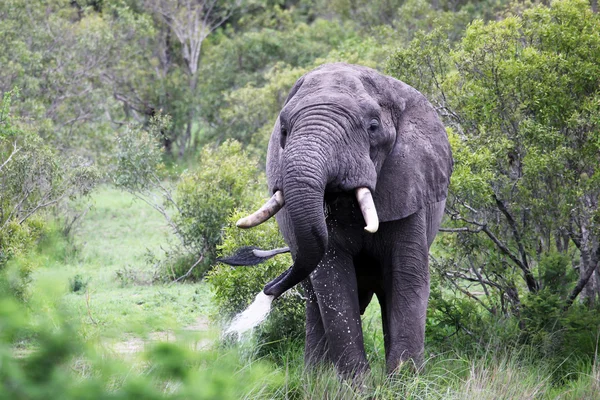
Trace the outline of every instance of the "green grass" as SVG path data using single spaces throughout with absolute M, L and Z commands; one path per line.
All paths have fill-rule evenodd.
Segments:
M 59 306 L 72 322 L 79 326 L 79 331 L 85 339 L 110 337 L 117 340 L 156 331 L 174 331 L 196 323 L 199 318 L 205 318 L 208 313 L 210 294 L 206 284 L 165 284 L 153 282 L 155 267 L 148 263 L 146 255 L 150 252 L 160 257 L 170 241 L 175 240 L 161 215 L 146 204 L 125 193 L 109 187 L 104 187 L 94 193 L 92 200 L 93 206 L 74 233 L 72 243 L 65 243 L 64 239 L 48 238 L 41 243 L 38 258 L 38 267 L 33 276 L 34 281 L 30 288 L 30 304 L 43 309 L 53 303 Z M 74 292 L 74 281 L 79 290 Z

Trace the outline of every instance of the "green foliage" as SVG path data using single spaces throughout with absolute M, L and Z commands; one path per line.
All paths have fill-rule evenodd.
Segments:
M 600 318 L 598 314 L 598 309 L 590 309 L 584 305 L 578 304 L 571 306 L 568 310 L 564 310 L 564 300 L 548 289 L 544 289 L 535 294 L 529 294 L 523 301 L 522 313 L 523 329 L 520 340 L 535 349 L 535 354 L 540 358 L 556 365 L 555 378 L 568 380 L 564 372 L 577 369 L 582 360 L 589 360 L 596 353 L 598 345 L 598 333 L 600 329 Z
M 98 177 L 95 169 L 76 158 L 61 157 L 49 145 L 45 144 L 32 124 L 25 124 L 10 113 L 11 100 L 19 93 L 6 92 L 0 106 L 0 280 L 5 282 L 9 289 L 21 299 L 25 298 L 26 290 L 34 264 L 26 257 L 49 227 L 42 216 L 47 208 L 58 205 L 74 198 L 87 195 L 94 186 Z
M 432 288 L 428 308 L 428 317 L 426 322 L 427 340 L 435 344 L 439 344 L 456 335 L 460 337 L 464 337 L 465 333 L 472 334 L 474 328 L 483 327 L 484 323 L 482 318 L 484 314 L 483 310 L 477 304 L 467 297 L 462 296 L 458 296 L 454 293 L 450 294 L 439 279 L 432 279 Z M 484 332 L 477 330 L 478 337 L 484 340 L 488 339 Z M 453 344 L 459 344 L 456 339 Z
M 586 264 L 589 254 L 597 251 L 597 225 L 591 216 L 597 212 L 600 189 L 597 166 L 599 109 L 593 105 L 599 100 L 600 20 L 585 1 L 565 0 L 523 9 L 515 8 L 506 18 L 493 22 L 473 21 L 458 44 L 449 41 L 441 28 L 416 36 L 410 46 L 395 53 L 388 64 L 389 72 L 425 91 L 446 121 L 455 161 L 455 167 L 447 206 L 456 235 L 444 239 L 449 267 L 444 270 L 445 277 L 454 280 L 466 279 L 484 285 L 493 296 L 486 296 L 485 305 L 491 310 L 511 311 L 517 316 L 523 291 L 533 295 L 543 287 L 561 298 L 564 306 L 579 294 L 573 287 L 593 265 Z M 580 264 L 580 275 L 569 272 L 575 264 Z M 512 306 L 506 307 L 503 298 L 508 299 Z
M 545 288 L 564 299 L 568 293 L 569 287 L 569 283 L 574 281 L 576 279 L 575 272 L 571 266 L 571 259 L 567 254 L 557 253 L 547 253 L 541 259 L 538 267 L 539 269 L 540 279 L 542 288 Z
M 267 283 L 289 268 L 291 264 L 291 257 L 286 254 L 277 256 L 257 266 L 239 267 L 232 267 L 222 264 L 216 265 L 207 277 L 214 293 L 214 301 L 217 307 L 216 313 L 217 319 L 223 322 L 228 322 L 233 316 L 242 311 L 250 304 Z M 277 348 L 280 341 L 298 340 L 304 336 L 304 301 L 297 288 L 288 292 L 274 303 L 272 311 L 267 321 L 257 328 L 257 339 L 263 353 L 272 351 Z M 224 230 L 224 238 L 220 250 L 225 256 L 233 253 L 242 246 L 257 246 L 264 249 L 271 249 L 285 246 L 283 239 L 279 233 L 276 222 L 272 219 L 250 230 L 241 230 L 234 225 L 235 221 L 244 216 L 252 209 L 246 206 L 239 209 L 229 217 L 228 222 Z M 253 204 L 258 207 L 261 203 L 255 200 Z
M 163 276 L 175 279 L 185 275 L 189 278 L 200 279 L 214 262 L 217 252 L 217 247 L 221 242 L 221 231 L 231 210 L 249 202 L 260 192 L 260 183 L 265 179 L 258 172 L 255 161 L 244 152 L 240 143 L 233 141 L 227 141 L 217 148 L 205 147 L 200 154 L 200 161 L 192 170 L 184 171 L 179 178 L 176 188 L 171 188 L 167 180 L 169 171 L 163 167 L 163 149 L 160 143 L 160 136 L 169 122 L 168 118 L 159 116 L 152 119 L 149 127 L 132 126 L 117 137 L 118 143 L 115 158 L 116 167 L 112 177 L 116 186 L 128 191 L 153 207 L 162 214 L 180 240 L 180 245 L 172 248 L 163 264 L 164 269 Z
M 151 119 L 147 128 L 140 125 L 131 125 L 124 131 L 117 136 L 116 152 L 114 156 L 115 169 L 113 173 L 113 181 L 116 186 L 132 192 L 142 192 L 153 189 L 164 177 L 163 151 L 160 141 L 162 132 L 170 126 L 170 117 L 158 115 Z
M 258 361 L 248 365 L 241 365 L 237 354 L 207 350 L 200 352 L 192 351 L 186 344 L 160 343 L 150 348 L 145 354 L 145 366 L 141 371 L 116 359 L 92 350 L 73 331 L 71 326 L 58 316 L 49 324 L 32 324 L 33 320 L 22 306 L 10 298 L 3 296 L 0 302 L 0 358 L 2 365 L 0 372 L 0 399 L 46 399 L 50 398 L 73 399 L 181 399 L 185 398 L 208 399 L 238 399 L 244 396 L 271 397 L 276 389 L 282 385 L 282 373 L 273 370 L 268 364 Z M 12 354 L 11 341 L 24 331 L 28 330 L 36 336 L 36 348 L 30 353 L 17 358 Z
M 73 278 L 69 279 L 69 288 L 71 292 L 80 292 L 85 291 L 88 285 L 89 281 L 79 274 L 76 274 Z
M 183 173 L 177 187 L 176 201 L 178 212 L 174 218 L 178 234 L 187 248 L 191 249 L 192 253 L 202 257 L 201 267 L 196 269 L 194 273 L 194 277 L 202 277 L 210 265 L 214 263 L 217 252 L 217 247 L 221 242 L 222 230 L 226 223 L 227 217 L 233 209 L 249 203 L 262 189 L 263 179 L 258 173 L 255 161 L 248 157 L 242 149 L 240 143 L 233 141 L 227 141 L 216 149 L 205 148 L 200 155 L 200 161 L 195 170 Z
M 64 154 L 76 155 L 104 163 L 109 152 L 111 121 L 105 117 L 109 114 L 120 120 L 118 105 L 111 95 L 110 88 L 102 83 L 110 80 L 123 57 L 137 53 L 124 48 L 143 25 L 131 18 L 111 18 L 118 13 L 103 16 L 89 9 L 78 9 L 67 0 L 54 0 L 41 5 L 21 0 L 8 0 L 0 4 L 0 62 L 3 66 L 0 76 L 0 93 L 5 93 L 15 87 L 20 87 L 22 95 L 14 104 L 20 114 L 39 126 L 41 136 Z

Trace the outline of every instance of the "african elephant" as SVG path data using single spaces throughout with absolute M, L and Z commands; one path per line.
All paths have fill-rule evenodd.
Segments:
M 360 317 L 375 293 L 381 306 L 387 369 L 391 373 L 404 361 L 411 359 L 418 363 L 423 359 L 426 310 L 429 294 L 428 252 L 442 219 L 453 162 L 446 132 L 434 109 L 421 93 L 404 83 L 366 67 L 337 63 L 324 65 L 306 74 L 295 83 L 276 122 L 269 143 L 267 163 L 268 187 L 273 196 L 259 211 L 237 222 L 242 227 L 254 226 L 275 215 L 281 231 L 290 248 L 294 262 L 290 268 L 265 286 L 264 293 L 275 298 L 302 281 L 307 294 L 305 362 L 310 365 L 325 360 L 332 360 L 341 376 L 351 376 L 368 370 Z

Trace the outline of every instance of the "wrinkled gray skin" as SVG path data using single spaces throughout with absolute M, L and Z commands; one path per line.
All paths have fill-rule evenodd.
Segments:
M 333 362 L 341 376 L 354 376 L 368 370 L 360 318 L 375 293 L 381 305 L 387 368 L 391 373 L 404 361 L 411 359 L 420 364 L 423 358 L 425 321 L 429 289 L 428 250 L 438 230 L 443 213 L 452 166 L 452 157 L 445 130 L 435 111 L 422 94 L 404 83 L 365 67 L 337 63 L 324 65 L 308 73 L 295 83 L 279 116 L 269 143 L 267 170 L 270 193 L 282 190 L 286 204 L 276 217 L 282 233 L 291 250 L 294 263 L 286 272 L 265 286 L 265 293 L 276 297 L 302 281 L 307 292 L 305 361 L 310 365 L 327 360 Z M 358 186 L 371 189 L 380 221 L 379 229 L 374 235 L 364 231 L 365 222 L 353 193 Z

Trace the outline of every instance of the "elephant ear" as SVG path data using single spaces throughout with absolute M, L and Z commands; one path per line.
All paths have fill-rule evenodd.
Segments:
M 421 93 L 407 84 L 390 77 L 377 74 L 374 84 L 377 89 L 372 95 L 378 99 L 383 111 L 389 113 L 396 132 L 396 140 L 392 150 L 386 159 L 381 169 L 374 194 L 374 200 L 380 221 L 391 221 L 407 217 L 425 206 L 446 199 L 453 164 L 452 155 L 445 129 L 432 105 Z

